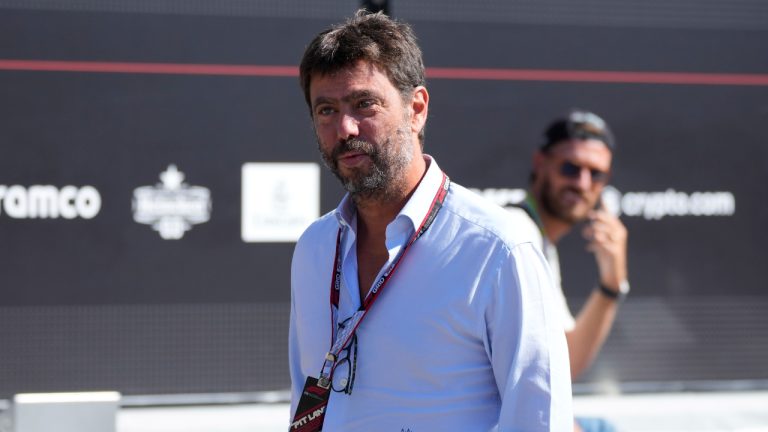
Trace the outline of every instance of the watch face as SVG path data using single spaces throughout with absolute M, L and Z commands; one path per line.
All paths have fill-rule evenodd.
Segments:
M 629 292 L 630 288 L 630 286 L 627 280 L 623 280 L 619 285 L 619 292 L 622 294 L 626 294 Z

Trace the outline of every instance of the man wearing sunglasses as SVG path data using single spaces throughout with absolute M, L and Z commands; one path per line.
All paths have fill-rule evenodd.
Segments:
M 555 120 L 545 131 L 545 142 L 534 154 L 529 193 L 525 202 L 519 205 L 536 225 L 530 228 L 541 233 L 541 246 L 550 265 L 556 285 L 560 287 L 557 294 L 562 313 L 569 353 L 572 379 L 576 378 L 587 369 L 600 350 L 612 327 L 620 301 L 630 291 L 627 279 L 627 231 L 621 221 L 602 206 L 601 193 L 610 178 L 612 157 L 615 145 L 613 136 L 605 121 L 593 113 L 584 111 L 572 111 L 566 117 Z M 582 231 L 588 250 L 595 256 L 599 277 L 593 292 L 575 318 L 568 308 L 561 286 L 557 242 L 580 222 L 586 222 Z M 576 431 L 613 431 L 604 421 L 592 419 L 577 419 Z

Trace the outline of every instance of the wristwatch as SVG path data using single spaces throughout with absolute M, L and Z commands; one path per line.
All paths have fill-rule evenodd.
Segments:
M 624 299 L 630 290 L 630 286 L 627 280 L 624 280 L 619 283 L 618 291 L 611 289 L 607 287 L 601 283 L 598 284 L 598 289 L 601 294 L 606 297 L 610 299 L 619 301 Z

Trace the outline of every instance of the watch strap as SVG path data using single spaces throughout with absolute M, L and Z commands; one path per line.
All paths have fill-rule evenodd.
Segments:
M 616 301 L 620 301 L 624 299 L 626 295 L 625 290 L 615 290 L 611 289 L 600 283 L 598 286 L 598 291 L 605 297 L 612 300 Z

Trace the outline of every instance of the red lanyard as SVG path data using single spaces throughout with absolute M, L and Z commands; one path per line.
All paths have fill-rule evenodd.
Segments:
M 409 248 L 417 240 L 427 231 L 435 219 L 442 206 L 450 186 L 450 180 L 443 172 L 441 184 L 422 223 L 386 270 L 375 282 L 359 308 L 348 320 L 348 324 L 338 330 L 337 335 L 339 298 L 342 274 L 342 263 L 340 251 L 342 242 L 343 229 L 339 228 L 337 236 L 335 256 L 330 291 L 332 347 L 326 355 L 317 385 L 328 389 L 333 374 L 334 366 L 340 353 L 348 346 L 361 322 L 390 279 Z M 328 367 L 329 373 L 325 372 Z

